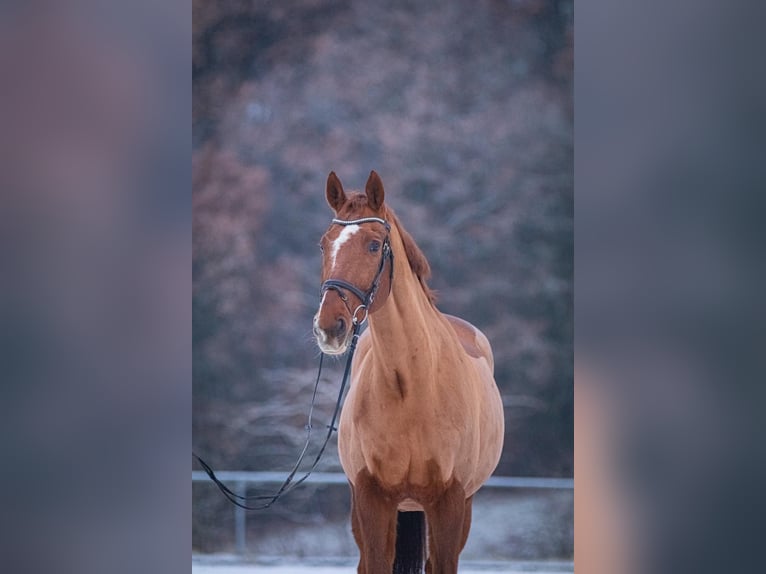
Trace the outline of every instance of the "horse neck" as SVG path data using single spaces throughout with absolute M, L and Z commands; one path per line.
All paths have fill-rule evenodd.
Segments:
M 410 266 L 400 237 L 394 227 L 391 234 L 394 257 L 394 271 L 391 291 L 384 305 L 369 317 L 370 333 L 373 342 L 372 353 L 376 360 L 386 365 L 387 372 L 416 372 L 422 375 L 423 371 L 434 368 L 434 358 L 444 325 L 442 318 L 424 291 L 418 278 Z

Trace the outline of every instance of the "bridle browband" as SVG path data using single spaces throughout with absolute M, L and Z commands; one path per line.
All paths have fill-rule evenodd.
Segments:
M 390 244 L 390 225 L 386 220 L 376 217 L 367 217 L 353 220 L 343 220 L 334 218 L 331 223 L 343 226 L 356 225 L 364 223 L 379 223 L 385 226 L 387 233 L 382 246 L 382 253 L 378 269 L 370 287 L 366 292 L 351 283 L 338 279 L 329 279 L 323 282 L 321 288 L 321 296 L 331 289 L 338 292 L 342 300 L 352 314 L 352 321 L 355 325 L 364 323 L 368 316 L 369 310 L 373 303 L 379 287 L 387 259 L 390 261 L 389 280 L 389 291 L 392 285 L 394 268 L 393 253 Z M 348 304 L 348 299 L 344 291 L 349 291 L 359 299 L 360 305 L 352 311 Z M 365 314 L 359 319 L 357 314 L 361 311 Z

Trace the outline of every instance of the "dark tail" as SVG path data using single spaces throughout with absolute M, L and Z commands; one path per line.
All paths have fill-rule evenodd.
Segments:
M 396 553 L 393 568 L 393 574 L 422 574 L 425 558 L 425 516 L 423 511 L 404 512 L 398 511 L 396 545 Z

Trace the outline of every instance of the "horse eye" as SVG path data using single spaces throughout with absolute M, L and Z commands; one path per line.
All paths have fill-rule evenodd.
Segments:
M 369 246 L 369 251 L 375 253 L 373 252 L 377 252 L 380 248 L 380 242 L 378 241 L 372 241 Z

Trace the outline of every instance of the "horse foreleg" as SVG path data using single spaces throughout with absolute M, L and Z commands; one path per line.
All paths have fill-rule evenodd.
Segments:
M 426 508 L 429 528 L 429 556 L 427 566 L 427 572 L 435 574 L 457 574 L 459 554 L 467 538 L 467 533 L 470 526 L 466 524 L 465 519 L 467 503 L 462 486 L 454 481 L 447 489 L 442 496 Z
M 356 478 L 354 483 L 352 503 L 352 530 L 360 550 L 359 574 L 391 574 L 395 555 L 397 519 L 397 509 L 396 505 L 379 486 L 375 480 L 363 471 Z
M 361 533 L 357 508 L 354 492 L 354 486 L 350 484 L 351 492 L 351 527 L 353 536 L 360 551 L 360 558 L 358 566 L 358 574 L 366 574 L 366 570 L 364 562 L 364 540 Z
M 467 541 L 470 530 L 472 519 L 472 507 L 473 495 L 465 500 L 465 507 L 463 519 L 463 526 L 461 540 L 459 547 L 461 553 L 464 547 Z

